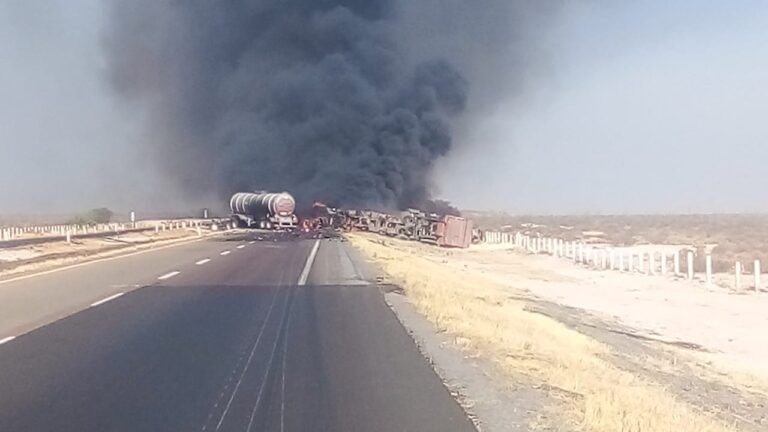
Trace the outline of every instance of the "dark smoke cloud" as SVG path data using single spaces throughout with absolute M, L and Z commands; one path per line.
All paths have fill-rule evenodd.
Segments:
M 435 161 L 448 153 L 452 145 L 451 121 L 465 110 L 470 85 L 449 59 L 424 55 L 414 61 L 405 55 L 397 28 L 397 4 L 392 0 L 174 1 L 136 0 L 114 2 L 105 38 L 111 84 L 125 100 L 147 109 L 151 124 L 151 147 L 164 170 L 190 195 L 216 193 L 223 196 L 242 189 L 290 190 L 301 201 L 321 199 L 337 205 L 392 207 L 420 206 L 430 198 L 429 175 Z

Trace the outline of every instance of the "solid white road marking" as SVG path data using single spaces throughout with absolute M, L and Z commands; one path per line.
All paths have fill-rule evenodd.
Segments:
M 205 259 L 200 260 L 195 263 L 197 265 L 203 265 L 211 261 L 212 260 L 207 258 Z
M 316 240 L 316 241 L 308 257 L 302 272 L 297 283 L 298 286 L 306 285 L 307 280 L 320 245 L 320 240 Z
M 10 336 L 2 339 L 0 339 L 0 345 L 4 344 L 13 340 L 17 337 L 14 336 Z
M 166 280 L 171 278 L 181 273 L 178 271 L 173 271 L 159 277 L 158 276 L 158 280 Z
M 230 254 L 231 252 L 227 250 L 228 251 L 224 251 L 220 253 L 220 255 L 225 256 Z
M 242 249 L 246 246 L 244 245 L 241 245 L 237 246 L 237 249 Z
M 112 300 L 117 298 L 125 294 L 124 292 L 121 292 L 103 299 L 93 303 L 89 306 L 93 307 L 98 306 Z

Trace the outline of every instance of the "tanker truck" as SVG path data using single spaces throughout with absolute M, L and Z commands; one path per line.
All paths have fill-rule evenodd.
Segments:
M 298 220 L 294 213 L 295 207 L 295 200 L 288 192 L 272 193 L 261 191 L 252 193 L 235 193 L 230 200 L 231 218 L 234 226 L 242 228 L 279 229 L 295 228 Z

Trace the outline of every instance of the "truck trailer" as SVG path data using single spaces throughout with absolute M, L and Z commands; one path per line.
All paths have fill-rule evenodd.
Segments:
M 235 193 L 230 200 L 231 218 L 233 225 L 240 228 L 279 229 L 291 229 L 297 226 L 298 220 L 295 214 L 295 201 L 292 195 L 286 192 L 274 193 L 259 191 L 260 192 Z

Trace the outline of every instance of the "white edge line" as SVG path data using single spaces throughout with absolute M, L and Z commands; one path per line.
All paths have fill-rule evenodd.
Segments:
M 297 283 L 298 286 L 302 286 L 306 285 L 307 280 L 320 245 L 320 241 L 318 238 L 315 243 L 308 257 L 302 272 Z
M 158 280 L 166 280 L 171 278 L 181 273 L 178 271 L 173 271 L 159 277 L 158 276 Z
M 101 258 L 47 270 L 20 276 L 12 277 L 8 279 L 0 280 L 0 285 L 6 284 L 18 281 L 55 273 L 86 266 L 93 264 L 121 259 L 153 252 L 206 240 L 205 236 L 204 238 L 196 238 L 192 240 L 184 239 L 174 243 L 156 247 L 152 247 L 135 252 L 113 256 Z
M 211 259 L 207 258 L 205 259 L 200 260 L 195 263 L 197 265 L 203 265 L 211 261 Z
M 220 253 L 220 255 L 225 256 L 230 254 L 232 252 L 228 250 L 226 251 L 224 251 Z
M 0 345 L 4 344 L 13 340 L 17 337 L 13 336 L 9 336 L 2 339 L 0 339 Z
M 93 303 L 89 306 L 94 307 L 95 307 L 117 298 L 120 297 L 126 293 L 122 292 L 119 292 L 121 293 L 118 293 L 98 301 Z

